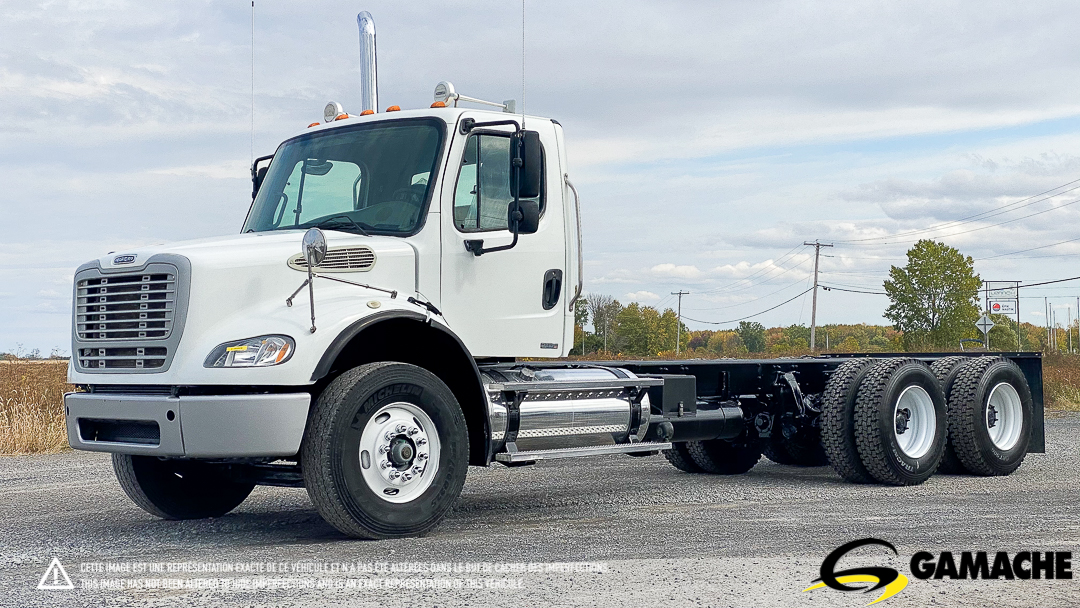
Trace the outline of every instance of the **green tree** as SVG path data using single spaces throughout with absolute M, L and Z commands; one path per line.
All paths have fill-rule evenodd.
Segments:
M 891 302 L 884 314 L 904 335 L 904 344 L 907 349 L 931 347 L 955 347 L 959 339 L 972 332 L 973 323 L 979 318 L 978 293 L 982 281 L 973 268 L 973 259 L 942 243 L 924 239 L 917 242 L 907 253 L 907 265 L 903 268 L 894 266 L 889 270 L 890 278 L 883 283 Z
M 592 322 L 593 332 L 599 339 L 600 348 L 607 352 L 618 350 L 609 343 L 612 336 L 616 316 L 622 309 L 621 304 L 608 295 L 595 293 L 590 293 L 585 300 L 588 311 L 588 315 Z
M 759 353 L 764 351 L 766 346 L 765 333 L 765 327 L 761 324 L 757 322 L 753 322 L 741 321 L 736 331 L 748 352 L 755 353 Z
M 574 305 L 575 320 L 574 329 L 574 333 L 575 345 L 580 345 L 580 354 L 584 355 L 585 343 L 584 326 L 588 321 L 588 308 L 587 301 L 583 298 L 579 298 Z

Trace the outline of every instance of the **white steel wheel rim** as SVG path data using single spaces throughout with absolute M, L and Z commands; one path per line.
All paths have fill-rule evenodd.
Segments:
M 1023 424 L 1023 411 L 1021 399 L 1015 388 L 1011 384 L 1003 382 L 998 384 L 991 390 L 984 413 L 984 419 L 989 437 L 996 447 L 1002 450 L 1009 450 L 1016 446 L 1020 438 Z
M 896 402 L 894 409 L 894 433 L 898 446 L 906 456 L 915 459 L 925 456 L 931 449 L 935 440 L 937 421 L 936 410 L 932 398 L 923 387 L 916 385 L 906 387 Z
M 407 503 L 417 498 L 430 487 L 438 471 L 441 446 L 437 430 L 429 415 L 414 404 L 403 402 L 396 402 L 384 406 L 368 419 L 361 436 L 359 450 L 359 457 L 363 479 L 376 496 L 390 503 Z

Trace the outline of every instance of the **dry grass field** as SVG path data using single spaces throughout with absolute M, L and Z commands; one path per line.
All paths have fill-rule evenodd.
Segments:
M 1044 358 L 1044 395 L 1046 410 L 1061 410 L 1080 411 L 1080 355 L 1049 355 Z
M 67 447 L 66 434 L 62 409 L 62 395 L 75 387 L 66 382 L 67 361 L 15 359 L 0 361 L 0 455 L 54 452 Z M 1049 355 L 1044 360 L 1045 407 L 1049 410 L 1065 410 L 1080 411 L 1080 355 Z
M 8 455 L 59 451 L 67 446 L 62 400 L 62 395 L 74 388 L 66 382 L 67 361 L 15 359 L 0 361 L 0 454 Z

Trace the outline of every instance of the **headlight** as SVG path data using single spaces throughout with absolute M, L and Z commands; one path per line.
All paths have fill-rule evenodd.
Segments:
M 211 368 L 234 367 L 261 367 L 277 365 L 286 362 L 291 356 L 295 348 L 295 342 L 291 337 L 280 335 L 267 335 L 225 343 L 218 346 L 209 354 L 204 363 L 204 367 Z

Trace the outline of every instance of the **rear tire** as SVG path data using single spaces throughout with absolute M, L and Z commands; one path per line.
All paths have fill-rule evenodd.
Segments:
M 671 449 L 663 450 L 663 453 L 668 462 L 678 469 L 688 473 L 704 473 L 703 469 L 695 463 L 690 454 L 685 442 L 674 442 Z
M 920 485 L 935 472 L 940 462 L 947 438 L 947 421 L 945 399 L 937 380 L 925 364 L 915 359 L 890 359 L 877 364 L 864 379 L 858 393 L 855 412 L 855 434 L 857 447 L 864 466 L 877 481 L 891 485 Z
M 949 434 L 957 456 L 967 470 L 975 474 L 989 476 L 1010 474 L 1022 464 L 1028 449 L 1032 428 L 1033 406 L 1031 394 L 1024 375 L 1016 364 L 1004 358 L 988 357 L 974 360 L 959 370 L 950 392 Z
M 864 484 L 873 482 L 874 478 L 862 463 L 856 444 L 854 429 L 854 416 L 855 404 L 860 385 L 864 377 L 880 360 L 867 358 L 850 360 L 838 366 L 829 379 L 823 394 L 820 430 L 822 447 L 828 462 L 839 475 L 848 482 Z
M 773 438 L 762 446 L 762 454 L 771 461 L 782 465 L 802 467 L 813 467 L 828 466 L 829 462 L 823 447 L 818 429 L 814 428 L 806 428 L 790 439 L 786 439 L 781 436 Z
M 301 464 L 306 490 L 319 513 L 327 522 L 348 536 L 377 539 L 422 535 L 436 526 L 451 508 L 463 487 L 467 470 L 469 444 L 465 419 L 455 396 L 439 378 L 421 367 L 397 362 L 378 362 L 359 366 L 341 374 L 321 393 L 311 413 L 301 449 Z
M 164 460 L 150 456 L 139 456 L 113 453 L 112 460 L 114 471 L 123 490 L 133 502 L 148 513 L 164 519 L 175 520 L 198 519 L 222 516 L 239 506 L 253 490 L 255 484 L 234 481 L 227 476 L 223 467 L 193 460 Z
M 938 360 L 932 363 L 930 368 L 937 378 L 943 393 L 946 397 L 947 412 L 951 412 L 952 407 L 948 400 L 948 396 L 956 376 L 962 366 L 972 361 L 972 357 L 958 356 L 950 356 Z M 950 438 L 947 442 L 942 459 L 937 472 L 945 474 L 964 474 L 969 473 L 957 457 Z
M 761 450 L 757 445 L 735 443 L 720 439 L 703 441 L 686 442 L 687 450 L 693 462 L 705 472 L 712 474 L 731 475 L 747 473 L 760 460 Z

